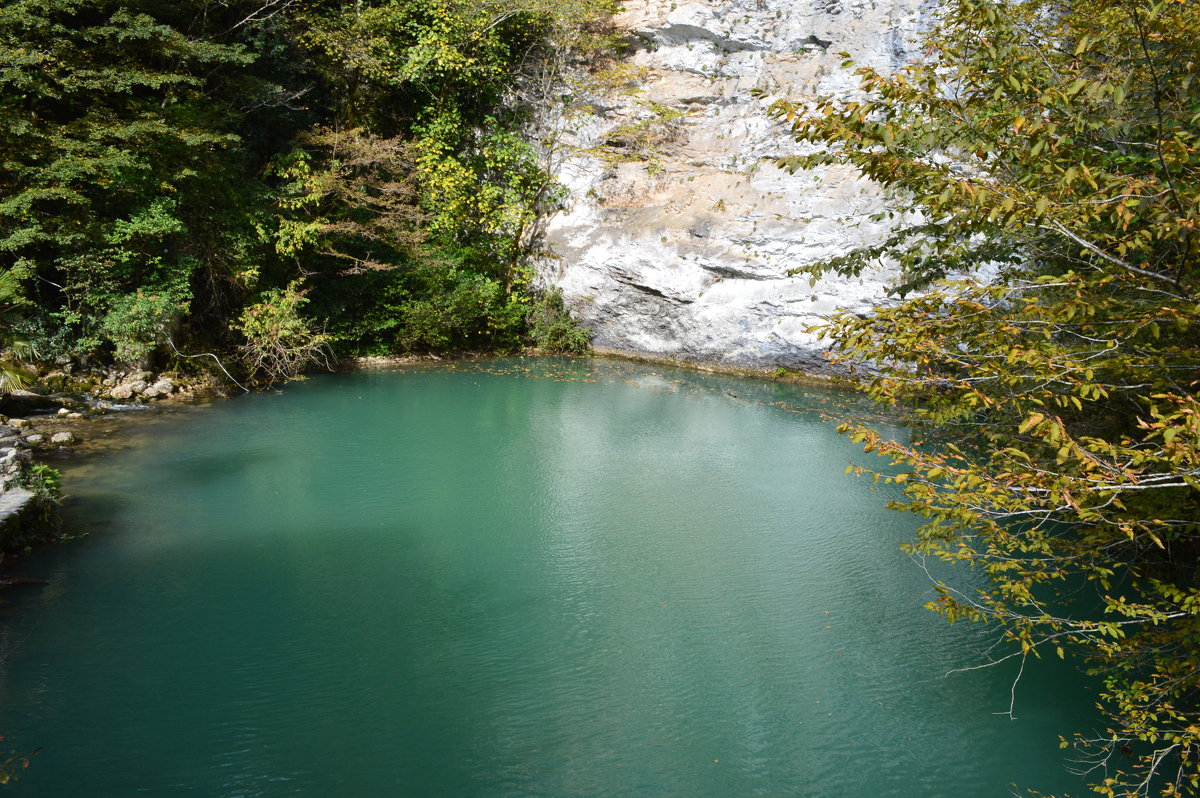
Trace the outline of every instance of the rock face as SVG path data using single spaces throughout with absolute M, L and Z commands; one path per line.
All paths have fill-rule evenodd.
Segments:
M 637 51 L 619 68 L 638 92 L 609 91 L 589 113 L 561 120 L 575 150 L 557 169 L 558 179 L 571 190 L 564 209 L 545 223 L 548 257 L 541 266 L 541 279 L 562 289 L 568 307 L 591 331 L 597 349 L 732 367 L 822 369 L 821 346 L 807 328 L 838 307 L 865 311 L 883 301 L 887 274 L 878 272 L 859 279 L 790 277 L 787 271 L 879 239 L 887 230 L 866 218 L 883 207 L 879 189 L 842 167 L 792 175 L 773 166 L 774 159 L 800 151 L 782 126 L 764 113 L 772 98 L 854 93 L 856 80 L 839 68 L 844 50 L 861 63 L 891 70 L 913 58 L 912 46 L 927 18 L 929 0 L 711 0 L 707 2 L 628 0 L 616 22 L 637 38 Z

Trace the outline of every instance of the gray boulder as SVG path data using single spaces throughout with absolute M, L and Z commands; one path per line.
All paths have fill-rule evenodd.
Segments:
M 169 379 L 163 378 L 151 385 L 141 392 L 142 397 L 154 399 L 169 396 L 175 389 L 174 383 Z

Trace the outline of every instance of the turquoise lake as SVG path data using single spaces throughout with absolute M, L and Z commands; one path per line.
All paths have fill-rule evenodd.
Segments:
M 928 576 L 899 549 L 917 523 L 884 507 L 890 490 L 844 473 L 848 463 L 876 464 L 834 430 L 838 421 L 870 410 L 846 394 L 603 360 L 511 359 L 328 375 L 206 407 L 153 415 L 118 453 L 66 465 L 67 529 L 86 536 L 32 555 L 12 570 L 52 582 L 8 591 L 0 616 L 0 732 L 9 753 L 41 748 L 10 793 L 41 798 L 341 796 L 714 796 L 1007 796 L 1019 788 L 1086 794 L 1058 745 L 1058 735 L 1095 727 L 1094 688 L 1063 662 L 1029 662 L 1010 705 L 1016 663 L 971 672 L 992 638 L 984 628 L 947 624 L 922 606 L 932 595 Z

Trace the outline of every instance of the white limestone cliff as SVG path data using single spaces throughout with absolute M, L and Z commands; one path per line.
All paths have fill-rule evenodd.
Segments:
M 595 111 L 569 122 L 573 155 L 557 168 L 557 177 L 571 191 L 563 210 L 546 221 L 547 258 L 541 266 L 542 280 L 562 288 L 568 308 L 591 330 L 597 349 L 737 368 L 822 370 L 821 345 L 807 329 L 837 307 L 866 311 L 883 300 L 887 274 L 877 272 L 859 279 L 791 277 L 787 271 L 878 239 L 886 229 L 866 219 L 883 205 L 877 188 L 843 167 L 792 175 L 775 167 L 773 160 L 799 151 L 782 125 L 765 114 L 771 98 L 854 92 L 856 80 L 840 68 L 843 50 L 861 63 L 893 70 L 909 60 L 930 0 L 710 0 L 706 1 L 628 0 L 616 21 L 639 42 L 625 69 L 639 83 L 637 93 L 611 93 Z M 658 140 L 652 152 L 621 159 L 622 140 L 657 113 L 652 104 L 687 112 L 676 120 L 647 128 Z

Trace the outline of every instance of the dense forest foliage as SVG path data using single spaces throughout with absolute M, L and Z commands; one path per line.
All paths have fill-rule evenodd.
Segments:
M 840 358 L 877 365 L 868 388 L 878 400 L 907 415 L 917 430 L 913 443 L 894 441 L 866 426 L 850 426 L 850 434 L 900 467 L 877 475 L 905 485 L 908 499 L 895 505 L 929 520 L 911 551 L 982 569 L 992 578 L 980 592 L 939 582 L 938 612 L 989 624 L 999 635 L 994 657 L 1021 672 L 1028 657 L 1080 655 L 1103 681 L 1101 705 L 1110 727 L 1069 740 L 1096 790 L 1105 795 L 1196 794 L 1200 786 L 1200 241 L 1200 2 L 1175 0 L 946 0 L 921 61 L 893 75 L 862 67 L 860 97 L 775 105 L 799 140 L 820 146 L 786 164 L 794 168 L 849 162 L 892 190 L 897 228 L 888 242 L 821 265 L 847 275 L 882 257 L 900 265 L 906 299 L 867 319 L 843 314 L 827 329 Z
M 23 322 L 7 332 L 31 345 L 41 357 L 166 364 L 176 345 L 243 353 L 242 362 L 265 377 L 283 375 L 324 356 L 415 351 L 510 349 L 529 343 L 576 349 L 587 340 L 554 317 L 554 297 L 536 298 L 527 264 L 536 216 L 557 199 L 533 127 L 535 111 L 559 101 L 551 93 L 573 58 L 594 57 L 613 45 L 604 25 L 611 10 L 603 0 L 458 3 L 450 0 L 12 0 L 0 12 L 0 265 L 24 291 Z

